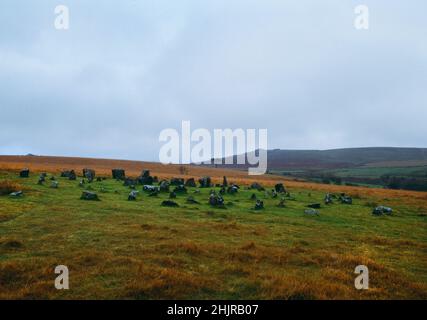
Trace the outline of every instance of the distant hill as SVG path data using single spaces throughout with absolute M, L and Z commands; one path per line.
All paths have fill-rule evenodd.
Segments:
M 352 148 L 324 150 L 284 150 L 278 149 L 272 150 L 268 150 L 268 168 L 276 170 L 297 169 L 327 169 L 350 168 L 365 166 L 378 166 L 375 164 L 381 164 L 381 166 L 400 166 L 427 165 L 427 148 L 404 148 L 382 147 L 371 147 L 367 148 Z M 246 167 L 244 166 L 232 165 L 231 167 Z

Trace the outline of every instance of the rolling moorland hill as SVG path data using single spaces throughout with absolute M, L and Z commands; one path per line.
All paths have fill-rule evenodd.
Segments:
M 268 168 L 275 170 L 304 169 L 330 169 L 347 168 L 367 166 L 371 167 L 392 165 L 396 167 L 401 166 L 427 166 L 427 148 L 404 148 L 382 147 L 371 147 L 367 148 L 351 148 L 323 150 L 284 150 L 280 149 L 268 150 Z M 230 167 L 238 167 L 236 166 L 230 165 Z
M 357 148 L 322 150 L 268 150 L 268 173 L 303 179 L 316 182 L 339 184 L 362 185 L 400 189 L 427 191 L 427 148 L 403 148 L 381 147 L 373 147 L 369 148 Z M 227 165 L 228 168 L 241 169 L 246 169 L 247 165 Z M 237 162 L 236 155 L 233 163 Z

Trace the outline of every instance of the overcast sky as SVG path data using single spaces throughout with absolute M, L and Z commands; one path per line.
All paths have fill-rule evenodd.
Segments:
M 180 128 L 181 120 L 190 120 L 193 128 L 268 128 L 269 148 L 298 149 L 318 149 L 365 146 L 402 146 L 427 147 L 427 0 L 398 1 L 382 0 L 345 1 L 341 0 L 150 0 L 93 1 L 83 0 L 0 0 L 0 154 L 27 154 L 82 156 L 150 160 L 158 160 L 160 131 L 166 128 Z M 70 10 L 70 29 L 62 32 L 54 28 L 54 7 L 60 4 L 68 5 Z M 370 30 L 354 29 L 355 5 L 367 4 L 370 12 Z

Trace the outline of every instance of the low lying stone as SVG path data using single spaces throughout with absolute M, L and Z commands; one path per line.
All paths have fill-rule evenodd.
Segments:
M 60 177 L 64 178 L 68 178 L 72 170 L 71 171 L 69 170 L 65 170 L 61 171 Z
M 159 187 L 154 186 L 150 185 L 144 185 L 143 187 L 143 191 L 150 192 L 157 192 L 159 191 Z
M 131 187 L 131 186 L 135 187 L 138 183 L 139 182 L 135 179 L 129 178 L 125 178 L 124 181 L 123 185 L 126 186 Z
M 179 185 L 175 187 L 173 191 L 173 192 L 177 194 L 179 193 L 183 194 L 181 193 L 187 193 L 187 190 L 185 186 L 183 185 Z
M 306 209 L 304 212 L 305 214 L 310 215 L 319 215 L 319 212 L 317 210 L 313 209 Z
M 342 204 L 350 204 L 351 206 L 352 202 L 352 198 L 348 196 L 344 195 L 342 195 L 341 197 L 340 195 L 340 200 Z
M 262 185 L 257 182 L 255 182 L 250 185 L 250 189 L 254 189 L 260 191 L 264 191 L 265 189 Z
M 157 190 L 150 192 L 148 196 L 151 197 L 157 197 L 159 193 L 159 191 Z
M 384 206 L 379 206 L 375 208 L 374 209 L 372 213 L 374 215 L 379 215 L 377 216 L 386 215 L 391 215 L 393 211 L 392 208 Z
M 170 181 L 170 185 L 175 186 L 184 185 L 185 181 L 184 183 L 184 179 L 180 178 L 172 178 Z
M 18 191 L 10 193 L 10 196 L 13 197 L 22 197 L 23 195 L 23 191 Z
M 83 191 L 83 192 L 80 199 L 84 200 L 95 201 L 99 201 L 98 195 L 96 193 L 88 191 Z
M 281 199 L 281 200 L 277 206 L 277 207 L 282 208 L 286 207 L 285 203 L 285 199 Z
M 234 185 L 229 186 L 227 189 L 227 193 L 230 194 L 236 194 L 238 192 L 239 188 L 239 186 L 232 184 Z
M 175 202 L 170 200 L 167 200 L 163 201 L 161 205 L 165 207 L 179 207 L 179 205 Z
M 195 197 L 189 196 L 186 201 L 188 204 L 201 204 L 196 200 L 193 198 Z

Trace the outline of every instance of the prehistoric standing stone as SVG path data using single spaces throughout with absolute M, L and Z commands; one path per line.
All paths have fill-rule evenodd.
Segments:
M 226 176 L 223 177 L 223 182 L 222 186 L 225 187 L 229 186 L 228 185 L 228 182 Z
M 118 169 L 112 169 L 112 175 L 113 179 L 120 180 L 125 180 L 125 170 L 120 168 Z
M 166 180 L 162 180 L 159 185 L 159 188 L 160 192 L 169 192 L 169 189 L 170 185 L 168 181 Z
M 69 177 L 68 175 L 69 180 L 72 180 L 73 181 L 77 179 L 77 178 L 76 174 L 74 170 L 71 170 L 69 173 Z
M 188 187 L 195 187 L 197 186 L 194 178 L 190 178 L 185 182 L 185 186 Z
M 275 191 L 278 193 L 286 193 L 286 189 L 282 183 L 279 183 L 275 185 Z
M 38 185 L 42 185 L 45 181 L 45 177 L 42 173 L 39 177 L 38 181 Z
M 135 201 L 138 193 L 139 192 L 134 190 L 130 192 L 128 196 L 128 201 Z
M 224 200 L 221 195 L 218 195 L 213 192 L 213 193 L 211 192 L 209 199 L 209 203 L 211 206 L 218 207 L 224 207 Z
M 257 200 L 254 208 L 256 210 L 260 210 L 264 209 L 264 205 L 263 201 L 259 200 Z
M 23 178 L 28 178 L 29 176 L 30 170 L 27 168 L 26 168 L 20 171 L 20 177 Z
M 203 177 L 199 179 L 200 187 L 203 188 L 207 188 L 211 187 L 211 178 L 207 176 L 206 176 L 204 177 Z
M 143 170 L 143 171 L 139 177 L 137 179 L 139 183 L 139 184 L 146 185 L 152 185 L 154 183 L 154 179 L 151 175 L 150 177 L 150 171 L 148 170 Z
M 332 197 L 330 193 L 328 193 L 325 195 L 324 202 L 327 206 L 328 205 L 333 203 L 333 201 Z
M 94 181 L 93 180 L 95 179 L 95 170 L 86 168 L 84 169 L 83 170 L 83 176 L 88 179 L 89 184 L 90 183 Z

